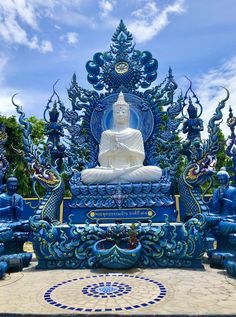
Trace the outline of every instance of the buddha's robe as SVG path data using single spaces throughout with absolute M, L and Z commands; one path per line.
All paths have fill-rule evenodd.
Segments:
M 107 130 L 102 133 L 98 159 L 100 166 L 91 169 L 83 170 L 81 174 L 82 182 L 85 184 L 107 184 L 130 183 L 153 182 L 158 181 L 161 177 L 162 173 L 161 169 L 155 166 L 143 166 L 143 162 L 145 158 L 143 141 L 141 131 L 129 128 L 128 128 L 118 132 L 111 130 Z
M 221 216 L 225 216 L 236 215 L 236 188 L 232 186 L 228 186 L 224 188 L 219 187 L 215 190 L 213 194 L 213 213 L 219 214 Z
M 0 220 L 14 220 L 20 218 L 21 214 L 23 210 L 23 200 L 22 196 L 16 193 L 13 195 L 11 195 L 11 196 L 6 193 L 2 193 L 0 196 Z

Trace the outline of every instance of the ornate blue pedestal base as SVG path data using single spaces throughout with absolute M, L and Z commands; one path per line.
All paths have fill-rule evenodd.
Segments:
M 0 223 L 0 262 L 4 263 L 1 271 L 1 265 L 0 268 L 0 276 L 3 276 L 5 271 L 9 269 L 14 269 L 14 264 L 21 269 L 24 267 L 28 267 L 30 262 L 32 258 L 32 253 L 27 253 L 23 251 L 23 246 L 25 242 L 29 239 L 30 230 L 29 225 L 29 221 L 21 220 L 17 220 L 15 221 L 4 221 Z
M 231 277 L 232 277 L 236 278 L 236 257 L 233 257 L 229 258 L 224 261 L 224 265 L 227 271 L 227 274 Z
M 210 221 L 213 220 L 213 225 L 212 232 L 217 242 L 217 248 L 215 249 L 208 250 L 208 254 L 211 267 L 219 268 L 223 269 L 226 268 L 229 275 L 236 278 L 236 222 L 232 219 L 223 219 L 220 217 L 211 217 Z
M 10 263 L 15 262 L 15 261 L 19 263 L 19 264 L 22 268 L 27 267 L 28 267 L 32 258 L 32 254 L 30 253 L 25 252 L 23 253 L 12 254 L 4 255 L 0 256 L 0 261 L 3 261 L 7 263 L 7 270 L 9 267 Z
M 0 265 L 0 278 L 1 280 L 4 276 L 7 269 L 7 263 L 6 262 L 2 262 L 1 260 Z
M 37 216 L 31 217 L 31 225 L 33 232 L 33 245 L 38 261 L 38 268 L 42 269 L 73 268 L 96 268 L 101 267 L 116 268 L 139 267 L 147 268 L 170 267 L 202 268 L 201 259 L 206 249 L 205 229 L 206 225 L 206 219 L 203 215 L 199 215 L 184 224 L 171 224 L 166 220 L 165 224 L 157 226 L 147 225 L 110 225 L 109 227 L 87 224 L 83 227 L 76 226 L 70 223 L 65 226 L 56 226 L 43 220 L 38 220 Z
M 64 220 L 66 223 L 70 214 L 73 223 L 83 224 L 87 220 L 94 223 L 98 220 L 105 223 L 113 223 L 117 221 L 127 222 L 131 223 L 140 221 L 144 222 L 150 220 L 153 222 L 165 222 L 165 215 L 168 215 L 170 221 L 175 222 L 177 217 L 177 215 L 173 198 L 169 193 L 171 184 L 168 180 L 164 181 L 163 179 L 158 183 L 123 184 L 95 185 L 84 185 L 80 184 L 75 174 L 70 183 L 73 196 L 69 206 L 70 208 L 64 212 Z

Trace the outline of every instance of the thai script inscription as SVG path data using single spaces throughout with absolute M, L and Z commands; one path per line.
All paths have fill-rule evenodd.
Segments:
M 88 217 L 94 219 L 126 219 L 141 218 L 150 219 L 154 217 L 156 213 L 151 209 L 143 209 L 139 208 L 137 209 L 117 209 L 107 210 L 101 209 L 93 210 L 88 213 Z

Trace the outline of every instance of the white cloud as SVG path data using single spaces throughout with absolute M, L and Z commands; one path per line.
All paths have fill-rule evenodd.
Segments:
M 157 7 L 156 2 L 152 1 L 150 1 L 146 3 L 146 4 L 143 8 L 136 10 L 132 12 L 132 15 L 139 19 L 146 19 L 152 17 L 153 17 L 161 10 Z
M 8 58 L 6 56 L 2 55 L 0 55 L 0 84 L 4 81 L 4 77 L 3 73 L 4 75 L 4 70 L 7 64 L 8 60 Z M 1 96 L 1 92 L 0 94 Z
M 5 87 L 4 82 L 5 77 L 4 74 L 5 73 L 8 61 L 8 59 L 6 56 L 2 55 L 0 55 L 0 114 L 8 116 L 14 114 L 14 110 L 11 106 L 11 101 L 10 96 L 14 94 L 17 91 L 13 91 L 10 87 Z
M 56 24 L 54 25 L 55 29 L 60 30 L 61 30 L 61 27 L 58 25 Z
M 15 44 L 24 45 L 32 49 L 36 49 L 42 53 L 45 53 L 53 51 L 53 48 L 51 42 L 47 40 L 39 40 L 37 35 L 30 36 L 28 29 L 35 31 L 39 31 L 38 19 L 39 15 L 37 6 L 36 2 L 24 0 L 1 0 L 0 5 L 0 36 L 3 40 L 9 44 Z
M 174 3 L 167 6 L 162 9 L 158 8 L 155 1 L 151 0 L 146 3 L 143 8 L 133 11 L 131 15 L 135 18 L 130 20 L 127 24 L 129 29 L 133 34 L 135 38 L 137 43 L 141 43 L 150 40 L 166 27 L 170 23 L 169 18 L 170 14 L 181 14 L 185 12 L 184 3 L 185 0 L 176 0 Z
M 51 51 L 53 51 L 53 47 L 51 42 L 46 40 L 43 40 L 41 43 L 40 47 L 40 51 L 43 53 L 53 52 Z
M 60 36 L 60 40 L 62 41 L 66 41 L 68 45 L 74 45 L 78 43 L 78 33 L 74 32 L 68 32 L 65 34 Z M 69 53 L 64 50 L 66 49 L 63 49 L 63 55 L 64 53 L 68 54 Z
M 45 1 L 41 0 L 0 0 L 0 39 L 2 39 L 8 44 L 24 45 L 31 49 L 37 50 L 42 53 L 53 52 L 53 45 L 48 37 L 51 32 L 44 32 L 45 26 L 48 22 L 49 28 L 51 22 L 53 30 L 63 30 L 63 26 L 75 28 L 82 25 L 85 25 L 90 28 L 96 28 L 102 20 L 102 26 L 115 28 L 119 22 L 118 15 L 120 11 L 116 11 L 115 8 L 125 10 L 122 5 L 121 1 L 113 0 L 100 0 L 96 1 L 92 0 L 85 2 L 81 0 L 49 0 Z M 165 6 L 160 9 L 154 0 L 146 1 L 137 2 L 138 9 L 133 12 L 130 20 L 126 19 L 126 24 L 135 37 L 137 42 L 144 42 L 152 38 L 168 25 L 170 15 L 184 12 L 184 0 L 170 0 L 171 4 Z M 67 29 L 67 42 L 72 45 L 77 43 L 78 40 L 76 34 Z M 134 2 L 131 4 L 127 2 L 126 6 L 133 6 Z
M 78 43 L 78 33 L 74 32 L 68 32 L 66 36 L 68 44 L 73 45 Z
M 38 29 L 37 20 L 35 19 L 36 15 L 35 8 L 30 2 L 31 1 L 21 0 L 1 0 L 0 6 L 2 14 L 2 18 L 9 17 L 12 19 L 14 19 L 18 18 L 28 25 L 32 27 L 34 29 Z
M 49 39 L 45 37 L 46 32 L 43 32 L 43 24 L 52 22 L 55 28 L 59 30 L 64 26 L 71 27 L 69 26 L 77 27 L 82 24 L 92 28 L 96 27 L 96 19 L 91 15 L 80 13 L 87 6 L 80 0 L 49 0 L 45 1 L 41 0 L 0 0 L 0 40 L 3 39 L 8 44 L 12 44 L 23 45 L 43 53 L 53 52 L 53 46 Z M 75 32 L 68 32 L 67 37 L 68 44 L 77 44 L 77 37 Z M 112 9 L 109 5 L 110 2 L 113 7 L 114 0 L 104 0 L 103 9 L 104 14 Z
M 100 13 L 102 17 L 106 17 L 113 11 L 115 4 L 116 6 L 116 1 L 114 0 L 100 0 L 99 3 Z
M 5 80 L 5 75 L 7 72 L 7 67 L 10 62 L 6 56 L 0 55 L 0 115 L 9 116 L 13 115 L 17 115 L 15 108 L 12 103 L 11 99 L 14 94 L 18 93 L 19 94 L 15 97 L 16 103 L 23 106 L 23 109 L 27 116 L 36 115 L 42 118 L 42 105 L 46 105 L 48 98 L 50 95 L 50 91 L 46 93 L 44 91 L 36 90 L 38 91 L 28 89 L 24 90 L 17 88 L 19 87 L 10 86 L 6 85 Z M 32 104 L 32 100 L 35 102 Z
M 35 116 L 39 118 L 43 118 L 43 112 L 45 108 L 51 93 L 50 89 L 47 91 L 36 89 L 38 90 L 32 89 L 20 89 L 17 87 L 8 87 L 0 86 L 1 95 L 0 98 L 0 115 L 7 116 L 7 117 L 13 115 L 18 117 L 16 110 L 11 100 L 13 95 L 17 94 L 14 99 L 15 103 L 22 106 L 23 110 L 26 115 L 26 117 Z
M 211 69 L 205 74 L 204 74 L 199 78 L 194 81 L 194 85 L 196 93 L 199 98 L 201 103 L 203 106 L 203 113 L 202 117 L 204 120 L 206 125 L 213 114 L 218 103 L 226 96 L 226 92 L 221 86 L 227 88 L 230 92 L 230 97 L 226 104 L 225 108 L 223 110 L 223 121 L 221 127 L 225 135 L 226 136 L 230 134 L 230 131 L 226 123 L 228 116 L 229 105 L 231 105 L 235 116 L 236 114 L 236 55 L 229 60 L 225 61 L 217 68 Z M 207 133 L 206 128 L 203 136 L 206 137 Z

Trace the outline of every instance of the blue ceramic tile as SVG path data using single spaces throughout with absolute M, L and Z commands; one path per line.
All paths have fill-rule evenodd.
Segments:
M 54 301 L 50 297 L 53 291 L 66 284 L 75 281 L 87 279 L 91 278 L 95 278 L 107 276 L 114 276 L 118 278 L 121 276 L 131 278 L 139 279 L 144 280 L 155 285 L 158 289 L 160 293 L 156 298 L 150 300 L 146 303 L 143 303 L 132 306 L 123 307 L 117 307 L 113 310 L 117 311 L 126 310 L 130 310 L 142 307 L 146 307 L 150 305 L 154 304 L 160 301 L 166 295 L 167 291 L 164 285 L 157 281 L 143 277 L 126 274 L 111 274 L 103 274 L 84 277 L 67 280 L 57 284 L 48 289 L 44 294 L 44 299 L 50 304 L 57 307 L 64 309 L 79 311 L 93 312 L 112 311 L 112 308 L 95 308 L 97 309 L 68 306 L 62 303 L 58 303 Z M 97 283 L 89 284 L 84 287 L 81 291 L 84 295 L 95 298 L 113 298 L 123 296 L 129 293 L 133 290 L 129 284 L 125 283 L 113 282 L 109 281 L 105 282 L 98 282 Z M 109 300 L 108 303 L 109 306 Z

